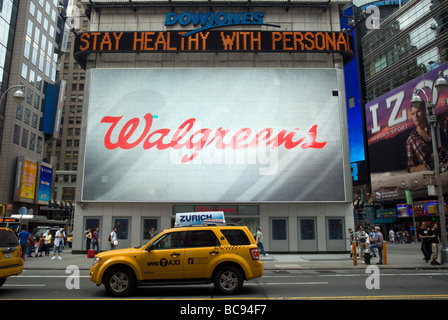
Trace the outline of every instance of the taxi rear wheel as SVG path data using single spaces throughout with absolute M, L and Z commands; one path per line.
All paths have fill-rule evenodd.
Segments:
M 237 268 L 233 266 L 226 266 L 219 269 L 216 273 L 214 279 L 214 285 L 218 291 L 224 294 L 233 294 L 240 290 L 242 286 L 244 281 L 242 272 Z
M 133 291 L 135 287 L 135 279 L 133 273 L 129 269 L 122 267 L 117 267 L 119 268 L 114 268 L 108 272 L 106 277 L 104 283 L 106 290 L 111 296 L 120 297 L 129 295 Z

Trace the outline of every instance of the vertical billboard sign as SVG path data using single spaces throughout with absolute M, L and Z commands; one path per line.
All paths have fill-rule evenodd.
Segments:
M 373 100 L 366 104 L 366 124 L 371 172 L 372 193 L 377 201 L 382 201 L 390 199 L 405 199 L 405 190 L 411 190 L 414 199 L 424 198 L 428 197 L 428 186 L 435 184 L 434 177 L 432 151 L 432 143 L 430 131 L 427 121 L 425 105 L 421 104 L 421 108 L 411 108 L 411 101 L 414 91 L 420 89 L 424 90 L 428 98 L 432 97 L 432 101 L 436 102 L 435 113 L 438 120 L 441 145 L 439 152 L 440 164 L 446 167 L 448 158 L 447 150 L 448 146 L 448 106 L 447 102 L 448 90 L 439 93 L 436 88 L 431 94 L 432 85 L 438 73 L 442 71 L 445 77 L 448 73 L 448 64 L 445 64 Z M 444 190 L 448 187 L 448 173 L 442 173 L 441 177 Z M 420 96 L 424 102 L 426 97 L 420 92 Z
M 60 135 L 60 127 L 62 119 L 62 115 L 64 104 L 66 88 L 66 80 L 61 80 L 60 83 L 59 93 L 57 105 L 54 125 L 53 138 L 58 139 L 59 139 Z
M 37 186 L 36 194 L 37 193 L 36 199 L 38 204 L 49 204 L 51 195 L 52 178 L 53 172 L 52 165 L 40 161 L 38 169 Z
M 17 157 L 16 178 L 14 192 L 14 201 L 26 202 L 30 203 L 34 203 L 35 195 L 36 184 L 37 170 L 37 164 L 27 160 L 23 157 Z
M 82 196 L 83 201 L 224 202 L 303 201 L 345 201 L 343 139 L 338 92 L 338 76 L 336 69 L 218 69 L 212 68 L 190 69 L 92 69 L 89 78 L 89 91 L 86 99 L 88 106 Z

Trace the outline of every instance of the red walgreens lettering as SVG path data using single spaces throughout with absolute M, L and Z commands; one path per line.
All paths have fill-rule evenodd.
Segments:
M 160 150 L 164 150 L 170 148 L 177 150 L 184 148 L 188 150 L 193 150 L 192 154 L 183 156 L 180 162 L 185 163 L 192 161 L 204 148 L 211 146 L 213 142 L 215 147 L 220 150 L 230 148 L 236 150 L 250 148 L 255 149 L 259 147 L 270 146 L 272 150 L 279 147 L 283 144 L 286 149 L 292 149 L 301 144 L 302 149 L 312 148 L 321 149 L 326 145 L 326 142 L 317 142 L 317 125 L 312 126 L 306 134 L 293 141 L 294 137 L 299 129 L 296 128 L 288 132 L 288 130 L 282 130 L 275 136 L 273 128 L 265 128 L 261 130 L 252 138 L 252 129 L 248 128 L 244 128 L 237 131 L 231 136 L 229 129 L 224 129 L 221 127 L 215 130 L 206 128 L 191 132 L 197 119 L 191 118 L 182 123 L 174 133 L 170 140 L 169 136 L 171 129 L 163 128 L 150 132 L 153 122 L 152 114 L 149 113 L 144 116 L 145 122 L 145 126 L 141 135 L 134 142 L 133 136 L 140 123 L 140 118 L 132 118 L 124 124 L 119 133 L 116 142 L 111 142 L 111 136 L 114 131 L 118 130 L 117 125 L 124 116 L 107 116 L 102 119 L 100 123 L 110 123 L 111 125 L 106 134 L 104 140 L 105 147 L 110 150 L 120 148 L 125 150 L 134 148 L 143 142 L 142 146 L 144 150 L 150 149 L 154 147 Z M 227 136 L 228 144 L 224 141 Z

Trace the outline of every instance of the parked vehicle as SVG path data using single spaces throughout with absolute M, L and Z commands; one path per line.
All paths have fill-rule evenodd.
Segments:
M 23 269 L 24 262 L 21 257 L 21 248 L 18 240 L 12 229 L 0 227 L 0 288 L 5 282 L 8 277 L 13 276 L 22 273 Z

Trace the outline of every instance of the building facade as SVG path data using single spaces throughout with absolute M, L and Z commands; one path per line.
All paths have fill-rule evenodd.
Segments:
M 366 93 L 367 101 L 372 100 L 439 66 L 448 61 L 447 44 L 446 34 L 448 17 L 448 5 L 445 1 L 415 0 L 407 3 L 381 23 L 379 29 L 370 31 L 362 40 Z
M 46 159 L 52 159 L 55 169 L 54 195 L 53 196 L 54 204 L 58 204 L 62 208 L 71 208 L 74 204 L 80 139 L 82 112 L 84 92 L 85 72 L 73 57 L 73 50 L 75 35 L 79 32 L 86 31 L 90 20 L 82 13 L 80 1 L 70 1 L 66 10 L 63 14 L 66 20 L 72 21 L 71 25 L 67 25 L 65 32 L 66 40 L 59 56 L 59 66 L 57 74 L 57 82 L 65 81 L 65 91 L 59 136 L 57 139 L 48 139 L 46 143 Z
M 343 64 L 353 53 L 349 35 L 340 31 L 339 11 L 348 1 L 315 2 L 287 1 L 274 4 L 241 2 L 226 6 L 214 1 L 194 4 L 188 3 L 173 7 L 171 2 L 132 1 L 118 4 L 113 1 L 81 1 L 90 19 L 90 31 L 79 33 L 75 42 L 74 58 L 87 70 L 81 132 L 76 195 L 73 250 L 85 251 L 84 229 L 99 227 L 104 251 L 109 249 L 107 238 L 113 227 L 117 227 L 120 247 L 137 246 L 147 242 L 152 226 L 158 231 L 172 226 L 176 212 L 224 211 L 228 222 L 247 225 L 254 234 L 258 226 L 263 227 L 265 249 L 274 252 L 346 251 L 349 247 L 345 230 L 353 225 L 352 194 L 345 105 Z
M 365 105 L 366 131 L 368 142 L 372 195 L 373 201 L 381 207 L 377 212 L 377 221 L 384 223 L 390 228 L 407 232 L 413 235 L 414 225 L 412 215 L 415 214 L 417 224 L 422 221 L 439 221 L 437 206 L 437 194 L 433 191 L 436 185 L 433 164 L 428 163 L 423 170 L 415 170 L 416 160 L 411 141 L 416 136 L 416 132 L 422 125 L 415 121 L 415 108 L 411 108 L 411 100 L 417 89 L 423 101 L 427 104 L 423 90 L 435 105 L 435 115 L 442 124 L 447 118 L 447 89 L 440 93 L 433 85 L 439 74 L 446 78 L 448 73 L 448 58 L 447 54 L 448 36 L 447 27 L 448 19 L 448 3 L 444 1 L 414 0 L 407 3 L 381 22 L 378 29 L 370 31 L 362 38 L 363 58 L 367 104 Z M 442 190 L 445 195 L 448 189 L 448 177 L 446 172 L 442 171 L 441 176 Z M 439 139 L 442 146 L 446 145 L 443 125 L 441 125 Z M 443 149 L 440 149 L 441 166 L 446 167 Z M 433 139 L 429 133 L 426 141 L 429 148 Z M 426 112 L 422 113 L 426 124 Z M 408 208 L 400 213 L 401 208 Z
M 32 0 L 28 1 L 1 1 L 2 44 L 2 93 L 6 93 L 3 97 L 1 108 L 2 112 L 0 163 L 0 174 L 2 183 L 0 185 L 0 204 L 5 205 L 7 214 L 32 212 L 37 214 L 40 195 L 44 203 L 49 203 L 49 193 L 36 194 L 36 184 L 40 171 L 42 161 L 44 157 L 44 142 L 45 138 L 42 128 L 44 117 L 44 107 L 46 84 L 54 84 L 56 77 L 57 60 L 59 44 L 58 40 L 60 35 L 59 22 L 58 1 Z M 25 100 L 18 104 L 13 100 L 13 94 L 18 88 L 24 92 Z

